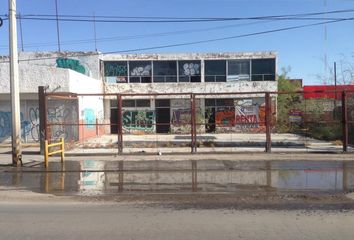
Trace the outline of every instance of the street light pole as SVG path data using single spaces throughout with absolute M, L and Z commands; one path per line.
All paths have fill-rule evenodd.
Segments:
M 10 83 L 11 101 L 12 123 L 12 162 L 14 166 L 19 166 L 22 160 L 21 137 L 20 111 L 19 81 L 19 80 L 17 42 L 16 16 L 16 0 L 9 0 L 9 37 L 10 65 Z

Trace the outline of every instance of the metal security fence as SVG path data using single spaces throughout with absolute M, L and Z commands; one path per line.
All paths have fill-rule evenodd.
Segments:
M 41 131 L 45 140 L 52 141 L 64 138 L 69 152 L 100 153 L 122 154 L 126 153 L 205 152 L 231 152 L 250 151 L 254 152 L 289 151 L 352 151 L 353 133 L 354 92 L 337 92 L 337 98 L 328 97 L 327 92 L 299 92 L 255 92 L 207 94 L 203 93 L 174 93 L 165 94 L 161 93 L 141 94 L 86 94 L 64 93 L 46 93 L 42 96 L 40 111 L 44 116 Z

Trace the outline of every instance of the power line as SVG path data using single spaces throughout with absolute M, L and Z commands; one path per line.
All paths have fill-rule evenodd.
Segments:
M 341 18 L 337 18 L 331 17 L 332 18 L 324 17 L 319 18 L 309 17 L 310 16 L 314 16 L 332 14 L 343 13 L 347 13 L 354 12 L 354 9 L 347 9 L 343 10 L 339 10 L 321 12 L 303 13 L 296 14 L 276 15 L 265 16 L 245 17 L 210 17 L 206 18 L 196 17 L 192 18 L 180 17 L 142 17 L 130 16 L 126 17 L 120 16 L 97 16 L 92 20 L 92 16 L 80 15 L 60 15 L 38 14 L 23 14 L 22 19 L 30 20 L 49 21 L 56 21 L 81 22 L 89 22 L 114 23 L 181 23 L 212 22 L 231 21 L 254 20 L 323 20 L 341 20 Z
M 261 23 L 265 23 L 267 21 L 258 21 L 260 22 L 255 22 L 243 23 L 227 25 L 213 27 L 207 28 L 201 28 L 185 30 L 175 31 L 161 32 L 157 33 L 143 34 L 123 36 L 116 37 L 100 38 L 97 39 L 98 42 L 115 41 L 120 41 L 138 39 L 152 37 L 161 37 L 174 35 L 178 35 L 192 33 L 203 32 L 222 29 L 253 25 Z M 71 45 L 87 43 L 91 43 L 95 40 L 93 39 L 83 39 L 81 40 L 63 41 L 62 40 L 61 45 Z M 53 42 L 52 42 L 47 43 L 29 44 L 25 44 L 24 46 L 28 48 L 34 47 L 47 46 L 55 46 L 58 44 Z M 0 45 L 0 49 L 3 49 L 9 47 L 6 45 Z M 272 22 L 270 19 L 268 22 Z
M 144 19 L 167 20 L 218 20 L 231 19 L 229 20 L 236 19 L 243 19 L 245 18 L 225 17 L 171 17 L 149 16 L 117 16 L 97 15 L 94 17 L 98 18 L 117 19 Z M 322 15 L 342 13 L 345 13 L 354 12 L 354 9 L 345 9 L 343 10 L 325 11 L 321 12 L 299 13 L 293 14 L 277 15 L 273 15 L 253 17 L 248 17 L 252 19 L 265 18 L 275 18 L 303 16 L 303 17 L 307 16 Z M 68 18 L 92 18 L 92 16 L 86 15 L 58 15 L 59 17 Z M 23 16 L 32 17 L 56 17 L 56 15 L 48 14 L 23 14 Z
M 199 44 L 204 43 L 214 42 L 232 39 L 234 39 L 253 36 L 273 33 L 291 30 L 298 29 L 326 24 L 336 23 L 345 21 L 354 20 L 354 18 L 347 18 L 349 19 L 341 20 L 327 21 L 325 22 L 308 24 L 276 29 L 252 33 L 244 34 L 233 36 L 218 38 L 204 40 L 189 42 L 164 45 L 150 47 L 142 48 L 129 49 L 125 50 L 113 51 L 98 53 L 75 54 L 74 57 L 88 56 L 92 56 L 96 55 L 105 54 L 124 53 L 142 51 L 160 49 L 167 48 Z M 18 60 L 21 61 L 33 61 L 50 59 L 54 59 L 57 57 L 45 57 L 43 58 L 38 58 L 28 59 Z M 1 63 L 8 63 L 8 61 L 2 61 L 4 62 L 0 62 Z
M 210 19 L 188 20 L 109 20 L 95 19 L 97 20 L 89 19 L 64 18 L 57 18 L 59 19 L 54 18 L 32 17 L 22 17 L 22 19 L 27 20 L 50 21 L 73 22 L 85 22 L 108 23 L 190 23 L 213 22 L 220 22 L 231 21 L 254 20 L 303 20 L 301 21 L 308 20 L 315 21 L 334 20 L 343 20 L 347 18 L 323 18 L 291 17 L 268 17 L 246 18 L 234 18 L 214 19 Z

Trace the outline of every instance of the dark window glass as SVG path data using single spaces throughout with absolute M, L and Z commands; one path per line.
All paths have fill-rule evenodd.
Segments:
M 275 59 L 253 59 L 252 62 L 252 80 L 254 81 L 258 81 L 267 80 L 274 81 L 275 79 Z
M 117 108 L 117 100 L 110 100 L 110 108 Z
M 130 77 L 130 82 L 133 83 L 140 83 L 140 77 Z
M 249 80 L 250 78 L 250 61 L 248 60 L 229 60 L 228 63 L 228 75 L 227 79 L 228 81 L 245 80 Z
M 135 100 L 123 100 L 122 102 L 122 106 L 125 107 L 135 107 Z
M 158 107 L 170 107 L 170 100 L 168 99 L 157 99 L 155 102 L 155 106 Z
M 190 82 L 201 82 L 201 76 L 190 76 Z
M 205 75 L 226 75 L 226 61 L 224 60 L 206 60 L 205 63 Z
M 219 106 L 234 106 L 234 100 L 232 99 L 216 99 L 216 105 Z
M 205 99 L 205 106 L 213 106 L 211 107 L 216 106 L 216 104 L 215 99 Z
M 153 68 L 154 82 L 163 82 L 167 81 L 172 82 L 176 82 L 177 80 L 177 66 L 176 61 L 154 61 L 153 64 Z M 167 77 L 173 77 L 168 79 L 167 78 Z M 175 77 L 176 79 L 172 78 Z
M 165 82 L 177 82 L 177 76 L 166 76 L 165 78 Z
M 189 82 L 190 81 L 189 76 L 181 76 L 180 74 L 179 78 L 179 82 Z
M 131 61 L 130 63 L 129 61 L 129 66 L 130 76 L 133 77 L 142 77 L 151 76 L 151 69 L 152 69 L 150 61 Z
M 104 73 L 106 77 L 109 76 L 127 76 L 127 62 L 125 61 L 105 61 L 104 64 Z
M 136 106 L 139 107 L 150 107 L 150 100 L 146 99 L 138 99 L 140 100 L 136 100 Z
M 215 76 L 215 81 L 218 82 L 226 82 L 226 76 Z
M 151 77 L 141 77 L 141 82 L 144 83 L 151 83 Z
M 199 61 L 180 61 L 178 62 L 179 68 L 179 72 L 180 82 L 200 82 L 201 80 L 200 76 L 201 74 L 201 62 Z
M 215 82 L 215 76 L 205 76 L 205 82 Z
M 154 76 L 154 80 L 152 81 L 157 82 L 164 82 L 165 80 L 165 78 L 163 77 Z

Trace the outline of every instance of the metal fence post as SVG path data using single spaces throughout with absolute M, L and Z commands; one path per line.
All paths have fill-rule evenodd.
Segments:
M 346 91 L 343 91 L 342 94 L 342 122 L 343 140 L 343 152 L 347 152 L 348 144 L 348 119 L 347 106 Z
M 118 112 L 117 122 L 118 140 L 118 153 L 121 154 L 123 153 L 123 133 L 122 122 L 123 124 L 122 117 L 122 97 L 121 95 L 117 95 L 117 114 Z
M 48 140 L 47 127 L 47 98 L 45 97 L 45 93 L 44 86 L 38 86 L 38 100 L 39 120 L 39 130 L 38 135 L 40 155 L 44 153 L 44 141 L 47 140 Z
M 191 113 L 191 153 L 196 153 L 196 119 L 195 102 L 195 95 L 193 94 L 190 95 Z
M 265 116 L 266 134 L 266 138 L 265 151 L 268 153 L 272 152 L 271 151 L 271 104 L 270 93 L 268 92 L 266 93 L 265 94 Z

